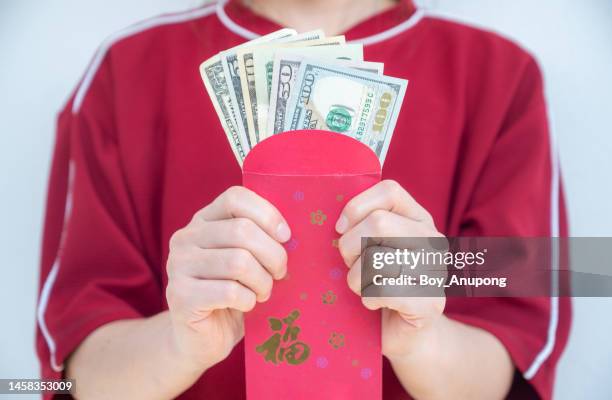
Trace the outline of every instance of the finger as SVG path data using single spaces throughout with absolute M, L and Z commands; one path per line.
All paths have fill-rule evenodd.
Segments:
M 246 287 L 252 290 L 257 295 L 257 301 L 262 302 L 267 300 L 270 296 L 273 284 L 273 278 L 270 274 L 255 258 L 248 250 L 238 248 L 226 249 L 210 249 L 202 250 L 198 248 L 186 255 L 182 256 L 177 256 L 180 260 L 175 260 L 174 264 L 178 265 L 182 273 L 192 278 L 214 280 L 236 280 Z M 170 270 L 169 275 L 174 274 Z
M 361 273 L 362 273 L 361 268 L 361 258 L 360 256 L 352 266 L 347 274 L 347 283 L 349 287 L 355 294 L 360 295 L 362 290 Z
M 409 322 L 431 316 L 440 314 L 443 312 L 445 304 L 445 297 L 441 296 L 439 297 L 367 297 L 362 298 L 362 302 L 365 307 L 372 310 L 387 308 L 398 312 L 402 318 Z
M 285 242 L 290 239 L 291 235 L 290 229 L 286 221 L 278 210 L 269 202 L 250 190 L 240 186 L 234 186 L 227 190 L 210 204 L 195 215 L 196 218 L 201 218 L 207 221 L 213 221 L 234 218 L 246 218 L 253 221 L 272 237 L 281 242 Z
M 419 302 L 419 298 L 391 297 L 362 297 L 362 302 L 367 309 L 374 310 L 382 308 L 387 308 L 406 315 L 419 315 L 419 314 L 413 304 Z
M 386 210 L 414 220 L 433 224 L 433 220 L 430 214 L 409 194 L 396 182 L 391 180 L 385 180 L 359 194 L 348 202 L 341 213 L 336 225 L 336 229 L 338 233 L 342 234 L 346 232 L 365 218 L 372 212 L 377 209 Z
M 396 278 L 402 274 L 402 269 L 396 265 L 387 266 L 379 270 L 371 268 L 362 268 L 362 264 L 364 257 L 360 256 L 352 266 L 347 274 L 347 282 L 349 287 L 355 294 L 364 296 L 373 297 L 405 295 L 416 296 L 419 292 L 419 288 L 409 287 L 385 286 L 377 286 L 375 276 L 379 277 L 378 282 L 383 278 Z M 410 270 L 408 269 L 409 275 L 412 275 Z M 431 290 L 427 293 L 432 294 Z M 386 251 L 390 250 L 387 247 Z M 365 258 L 367 260 L 367 255 Z
M 376 210 L 371 213 L 363 220 L 344 234 L 339 240 L 338 245 L 340 252 L 347 266 L 351 266 L 361 253 L 362 238 L 377 238 L 376 244 L 390 247 L 405 246 L 411 243 L 421 247 L 428 245 L 427 238 L 432 237 L 439 236 L 439 234 L 428 226 L 420 222 L 400 216 L 389 211 L 380 210 Z
M 180 314 L 181 312 L 187 320 L 194 321 L 207 317 L 213 311 L 223 309 L 234 309 L 242 312 L 246 312 L 252 310 L 256 303 L 256 296 L 254 292 L 236 281 L 230 280 L 202 280 L 185 278 L 168 288 L 168 300 Z
M 282 245 L 272 238 L 261 228 L 250 219 L 242 218 L 230 219 L 206 222 L 188 232 L 197 246 L 204 249 L 239 248 L 248 250 L 265 269 L 276 279 L 280 279 L 285 275 L 286 271 L 287 254 Z

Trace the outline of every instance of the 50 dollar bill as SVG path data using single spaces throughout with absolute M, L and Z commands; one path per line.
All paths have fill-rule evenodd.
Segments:
M 276 43 L 259 46 L 253 49 L 252 57 L 253 67 L 253 73 L 256 78 L 254 90 L 256 106 L 251 108 L 256 110 L 257 114 L 247 117 L 257 121 L 258 131 L 261 140 L 266 137 L 268 121 L 267 121 L 271 88 L 273 63 L 275 53 L 280 50 L 287 49 L 304 49 L 314 47 L 326 47 L 331 46 L 335 48 L 339 48 L 343 46 L 345 42 L 344 36 L 339 36 L 312 40 L 308 40 L 286 43 Z
M 254 52 L 263 45 L 248 47 L 237 50 L 236 53 L 238 72 L 241 89 L 241 96 L 236 95 L 242 99 L 244 111 L 243 124 L 246 123 L 245 127 L 251 147 L 260 141 L 259 127 L 257 117 L 256 119 L 258 105 L 256 95 L 256 77 L 253 56 Z M 289 43 L 313 41 L 321 39 L 325 36 L 322 30 L 315 30 L 279 39 L 273 40 L 274 46 L 280 46 Z

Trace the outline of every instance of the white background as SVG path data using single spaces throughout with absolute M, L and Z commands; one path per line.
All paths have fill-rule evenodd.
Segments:
M 0 0 L 0 249 L 2 257 L 0 288 L 0 378 L 37 377 L 38 368 L 33 349 L 34 318 L 40 241 L 48 170 L 53 141 L 55 117 L 84 70 L 98 44 L 109 34 L 135 21 L 163 12 L 185 9 L 199 4 L 196 0 L 79 0 L 36 1 L 32 0 Z M 612 110 L 612 2 L 608 0 L 571 1 L 567 0 L 443 0 L 429 3 L 434 11 L 498 31 L 517 40 L 536 55 L 544 69 L 553 126 L 560 150 L 573 236 L 612 236 L 612 214 L 610 210 L 612 195 L 612 132 L 609 123 Z M 556 399 L 612 399 L 612 304 L 611 300 L 577 299 L 570 343 L 559 368 Z

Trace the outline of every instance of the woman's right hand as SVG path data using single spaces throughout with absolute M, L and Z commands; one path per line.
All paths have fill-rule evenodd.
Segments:
M 286 242 L 291 235 L 288 225 L 278 210 L 267 201 L 246 188 L 235 186 L 227 190 L 207 206 L 196 213 L 189 224 L 175 233 L 170 240 L 170 250 L 167 264 L 168 282 L 166 293 L 170 313 L 172 346 L 178 356 L 191 363 L 202 371 L 224 359 L 244 334 L 243 313 L 252 309 L 257 302 L 264 302 L 270 297 L 274 279 L 282 279 L 286 273 L 287 254 L 281 243 Z

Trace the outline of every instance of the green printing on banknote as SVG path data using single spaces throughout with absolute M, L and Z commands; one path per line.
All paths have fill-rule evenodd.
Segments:
M 355 110 L 339 105 L 331 109 L 326 118 L 326 123 L 329 129 L 336 132 L 344 132 L 348 130 L 351 125 L 352 119 L 355 114 Z

